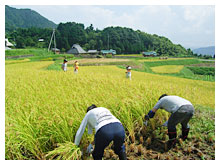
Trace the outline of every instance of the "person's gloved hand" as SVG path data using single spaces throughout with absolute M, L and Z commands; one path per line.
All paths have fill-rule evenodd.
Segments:
M 90 145 L 87 147 L 87 153 L 90 153 L 88 154 L 92 153 L 93 149 L 93 148 L 92 144 L 88 144 Z
M 167 120 L 165 123 L 164 122 L 162 126 L 168 127 L 168 122 Z
M 151 119 L 150 118 L 149 115 L 145 115 L 144 119 L 147 120 Z
M 148 120 L 145 120 L 147 121 L 143 122 L 146 127 L 148 123 Z
M 154 113 L 151 109 L 148 113 L 149 118 L 153 118 L 155 114 L 155 111 Z

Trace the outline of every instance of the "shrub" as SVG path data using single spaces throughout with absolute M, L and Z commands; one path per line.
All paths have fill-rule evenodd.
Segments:
M 106 58 L 112 58 L 112 54 L 108 54 L 107 53 Z

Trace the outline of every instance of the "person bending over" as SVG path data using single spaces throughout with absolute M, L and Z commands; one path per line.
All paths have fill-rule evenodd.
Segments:
M 195 111 L 193 106 L 191 102 L 185 99 L 178 96 L 173 96 L 165 94 L 161 95 L 158 101 L 152 110 L 151 109 L 147 115 L 145 115 L 145 120 L 149 120 L 149 119 L 154 117 L 155 114 L 158 109 L 163 109 L 167 111 L 168 112 L 172 113 L 168 121 L 167 128 L 168 126 L 168 133 L 169 137 L 168 146 L 169 149 L 175 146 L 176 142 L 176 138 L 177 134 L 176 131 L 176 125 L 179 123 L 181 123 L 182 127 L 182 135 L 179 137 L 183 139 L 183 140 L 187 139 L 190 128 L 189 124 L 188 123 L 189 121 L 192 117 Z
M 76 134 L 75 139 L 75 144 L 78 146 L 80 143 L 81 138 L 85 130 L 86 126 L 88 126 L 88 134 L 92 134 L 92 129 L 95 128 L 95 146 L 94 150 L 92 154 L 94 160 L 101 160 L 103 156 L 104 150 L 110 143 L 112 140 L 114 143 L 114 152 L 118 155 L 120 160 L 126 160 L 126 154 L 124 142 L 125 138 L 125 131 L 123 126 L 119 120 L 114 116 L 113 116 L 109 110 L 103 107 L 97 107 L 94 104 L 87 108 L 87 112 L 83 120 L 82 121 L 80 126 Z

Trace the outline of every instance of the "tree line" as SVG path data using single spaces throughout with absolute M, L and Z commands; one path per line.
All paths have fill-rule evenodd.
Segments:
M 92 24 L 85 28 L 84 24 L 72 22 L 68 22 L 66 23 L 61 23 L 57 26 L 56 31 L 56 42 L 57 46 L 63 53 L 69 50 L 73 44 L 78 44 L 86 50 L 97 49 L 95 50 L 112 49 L 116 50 L 117 54 L 138 54 L 144 51 L 156 51 L 158 55 L 176 56 L 183 55 L 193 55 L 193 53 L 190 49 L 186 49 L 179 44 L 173 44 L 168 38 L 154 34 L 153 35 L 139 30 L 134 30 L 130 28 L 122 27 L 109 27 L 102 29 L 104 30 L 94 29 Z M 47 48 L 49 44 L 52 32 L 52 28 L 40 28 L 33 27 L 29 28 L 18 28 L 10 32 L 7 32 L 6 37 L 12 42 L 16 43 L 16 48 L 36 47 Z M 44 39 L 44 42 L 39 42 L 39 39 Z

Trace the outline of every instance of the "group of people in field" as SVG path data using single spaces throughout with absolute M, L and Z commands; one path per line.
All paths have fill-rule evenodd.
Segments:
M 87 112 L 81 123 L 81 124 L 75 136 L 75 145 L 79 145 L 83 134 L 87 125 L 88 130 L 88 134 L 92 134 L 95 128 L 95 134 L 94 143 L 95 147 L 90 143 L 87 149 L 87 153 L 92 153 L 93 158 L 96 160 L 101 160 L 103 156 L 105 147 L 106 148 L 113 140 L 114 144 L 114 152 L 118 155 L 120 160 L 127 160 L 126 149 L 124 144 L 125 140 L 125 130 L 121 122 L 107 109 L 103 107 L 98 107 L 93 104 L 87 108 Z M 155 114 L 158 109 L 163 109 L 171 113 L 171 115 L 165 125 L 168 129 L 168 133 L 169 139 L 167 142 L 168 149 L 175 147 L 176 143 L 177 136 L 176 125 L 181 122 L 182 129 L 182 133 L 180 137 L 184 142 L 187 139 L 190 128 L 188 124 L 194 113 L 194 108 L 191 102 L 185 99 L 178 96 L 175 96 L 164 94 L 159 97 L 158 101 L 154 107 L 144 117 L 144 122 L 146 126 L 148 121 L 153 118 Z M 129 78 L 131 81 L 131 66 L 126 66 L 126 78 Z M 75 61 L 73 67 L 74 65 L 74 73 L 78 73 L 79 65 L 78 61 Z M 66 73 L 67 69 L 67 60 L 65 59 L 62 65 L 62 68 Z
M 75 61 L 73 65 L 74 69 L 74 73 L 76 73 L 77 74 L 79 69 L 79 65 L 78 61 Z M 62 68 L 62 69 L 65 73 L 67 70 L 67 62 L 68 62 L 65 58 L 64 61 L 61 68 Z
M 87 125 L 88 130 L 88 134 L 92 134 L 95 128 L 94 146 L 95 144 L 94 150 L 92 144 L 90 143 L 87 149 L 87 153 L 92 153 L 93 158 L 96 160 L 101 160 L 103 156 L 104 150 L 113 140 L 114 144 L 114 152 L 118 155 L 120 160 L 127 160 L 126 149 L 124 144 L 125 140 L 125 130 L 121 122 L 107 109 L 103 107 L 98 107 L 93 104 L 87 108 L 87 112 L 81 123 L 81 124 L 75 136 L 75 145 L 80 145 L 80 141 Z M 167 142 L 168 149 L 175 147 L 177 140 L 177 135 L 176 126 L 179 122 L 182 127 L 182 133 L 179 137 L 184 141 L 187 139 L 190 128 L 189 124 L 188 124 L 194 113 L 194 108 L 190 101 L 187 100 L 178 96 L 175 96 L 164 94 L 159 97 L 158 101 L 154 107 L 145 116 L 143 120 L 145 120 L 144 123 L 153 118 L 158 109 L 163 109 L 171 113 L 171 115 L 168 120 L 167 124 L 169 140 Z
M 131 66 L 127 66 L 126 69 L 128 71 L 124 72 L 126 73 L 126 78 L 129 78 L 131 81 Z M 79 64 L 78 61 L 75 61 L 73 66 L 74 68 L 74 73 L 78 73 L 79 68 Z M 61 68 L 62 68 L 62 69 L 65 73 L 67 70 L 67 62 L 68 62 L 65 58 L 64 61 Z

